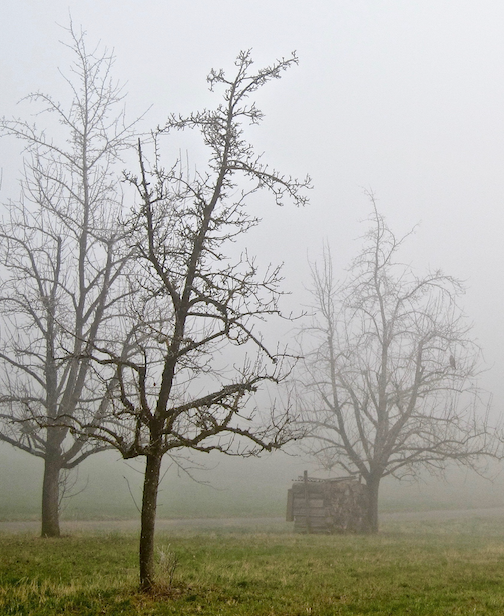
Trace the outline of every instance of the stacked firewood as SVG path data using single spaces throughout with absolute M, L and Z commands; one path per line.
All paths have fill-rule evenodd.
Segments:
M 366 497 L 365 486 L 353 477 L 347 477 L 324 480 L 310 479 L 305 472 L 305 476 L 294 482 L 288 496 L 287 521 L 294 521 L 294 531 L 301 533 L 323 533 L 328 534 L 350 532 L 364 532 L 366 528 Z

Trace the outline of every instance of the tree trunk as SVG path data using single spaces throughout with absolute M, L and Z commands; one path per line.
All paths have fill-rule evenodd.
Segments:
M 48 454 L 45 459 L 42 494 L 42 520 L 41 537 L 60 537 L 59 510 L 59 480 L 61 467 L 59 457 L 53 454 Z
M 162 455 L 146 455 L 146 468 L 144 480 L 141 519 L 141 530 L 139 555 L 140 565 L 140 587 L 142 591 L 148 591 L 154 586 L 154 537 L 156 513 L 158 491 L 161 465 L 162 459 Z
M 381 477 L 371 476 L 366 480 L 367 496 L 368 501 L 367 504 L 367 532 L 374 534 L 378 532 L 379 525 L 378 522 L 378 504 L 379 488 Z

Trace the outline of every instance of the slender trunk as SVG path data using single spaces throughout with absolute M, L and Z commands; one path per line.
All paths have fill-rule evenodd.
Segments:
M 42 520 L 41 537 L 60 537 L 59 512 L 59 481 L 61 466 L 61 462 L 58 456 L 53 453 L 47 455 L 45 459 L 42 495 Z
M 371 476 L 366 480 L 367 496 L 367 532 L 374 534 L 378 532 L 379 527 L 378 520 L 378 504 L 379 488 L 381 477 Z
M 141 518 L 141 530 L 139 556 L 140 572 L 140 588 L 144 591 L 148 591 L 154 586 L 154 539 L 157 499 L 162 458 L 162 455 L 147 455 L 143 491 Z

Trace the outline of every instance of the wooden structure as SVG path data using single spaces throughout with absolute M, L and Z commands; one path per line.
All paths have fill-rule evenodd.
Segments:
M 366 521 L 367 498 L 364 485 L 352 477 L 346 477 L 330 479 L 319 479 L 309 478 L 306 470 L 304 476 L 295 481 L 288 492 L 287 521 L 294 521 L 294 531 L 298 533 L 310 533 L 327 534 L 351 532 L 365 532 L 367 528 Z

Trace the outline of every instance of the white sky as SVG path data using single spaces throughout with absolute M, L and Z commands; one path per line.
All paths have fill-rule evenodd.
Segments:
M 66 69 L 70 57 L 58 40 L 66 38 L 58 24 L 67 25 L 70 11 L 74 24 L 87 30 L 89 44 L 100 41 L 116 51 L 115 78 L 127 83 L 128 107 L 132 117 L 153 105 L 143 126 L 147 129 L 162 121 L 171 112 L 189 112 L 217 100 L 207 92 L 205 78 L 211 67 L 230 69 L 238 50 L 252 48 L 258 67 L 297 49 L 301 66 L 291 69 L 280 82 L 271 83 L 259 96 L 259 105 L 267 115 L 261 129 L 255 131 L 257 147 L 276 168 L 301 176 L 309 172 L 315 181 L 310 204 L 305 210 L 264 208 L 264 224 L 251 240 L 265 261 L 285 261 L 286 289 L 294 290 L 290 303 L 304 302 L 303 285 L 308 283 L 307 255 L 316 258 L 326 237 L 339 268 L 343 268 L 360 246 L 353 240 L 365 230 L 359 223 L 370 212 L 363 188 L 373 189 L 390 225 L 400 234 L 421 221 L 421 227 L 410 241 L 406 257 L 420 272 L 430 266 L 466 280 L 468 289 L 464 304 L 489 365 L 482 384 L 494 391 L 497 411 L 504 402 L 504 243 L 504 4 L 498 0 L 254 0 L 189 0 L 185 2 L 164 0 L 3 0 L 0 24 L 0 114 L 9 117 L 19 112 L 14 103 L 29 92 L 41 90 L 58 98 L 62 82 L 56 68 Z M 13 154 L 12 145 L 0 140 L 0 163 L 4 176 L 0 202 L 15 195 L 12 182 L 21 163 Z

